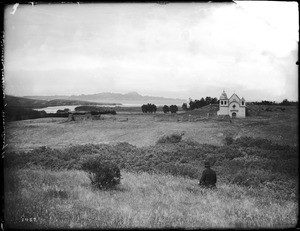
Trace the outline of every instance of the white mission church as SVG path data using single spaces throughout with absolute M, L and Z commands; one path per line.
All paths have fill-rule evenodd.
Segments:
M 217 115 L 228 115 L 232 118 L 245 118 L 246 116 L 246 103 L 244 98 L 242 96 L 241 100 L 235 93 L 229 98 L 228 99 L 224 90 L 223 92 L 219 99 L 219 111 L 217 111 Z

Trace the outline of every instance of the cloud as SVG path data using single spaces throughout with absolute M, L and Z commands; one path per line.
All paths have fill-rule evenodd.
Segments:
M 259 18 L 245 11 L 235 4 L 199 4 L 195 3 L 185 4 L 181 3 L 161 6 L 157 4 L 128 4 L 56 5 L 19 6 L 18 13 L 12 16 L 6 12 L 5 19 L 5 74 L 7 82 L 7 92 L 14 94 L 47 94 L 56 94 L 62 92 L 69 94 L 107 91 L 124 92 L 135 91 L 149 95 L 163 93 L 165 97 L 194 98 L 201 97 L 205 94 L 218 96 L 223 89 L 243 91 L 245 98 L 266 97 L 274 98 L 287 97 L 293 99 L 298 96 L 292 85 L 297 82 L 295 48 L 299 45 L 288 36 L 282 34 L 288 30 L 275 29 Z M 289 30 L 290 35 L 298 29 L 293 25 Z M 261 90 L 261 95 L 256 93 Z M 293 17 L 287 17 L 290 21 Z

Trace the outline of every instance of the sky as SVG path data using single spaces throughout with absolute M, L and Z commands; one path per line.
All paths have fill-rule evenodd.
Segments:
M 224 89 L 229 97 L 234 93 L 248 101 L 262 100 L 281 101 L 285 99 L 292 101 L 298 101 L 298 66 L 296 65 L 298 53 L 299 14 L 297 2 L 238 1 L 234 3 L 171 3 L 163 5 L 153 3 L 83 4 L 23 4 L 7 5 L 5 10 L 4 27 L 4 89 L 6 94 L 18 96 L 49 95 L 69 95 L 94 94 L 102 92 L 125 93 L 135 91 L 142 95 L 187 99 L 197 99 L 208 96 L 219 98 Z

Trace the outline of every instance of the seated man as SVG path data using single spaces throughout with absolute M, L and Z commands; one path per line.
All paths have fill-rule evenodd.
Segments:
M 210 163 L 206 161 L 205 164 L 205 168 L 207 168 L 203 171 L 202 176 L 199 182 L 199 186 L 201 186 L 207 188 L 216 188 L 217 177 L 216 176 L 216 172 L 211 169 L 210 167 Z

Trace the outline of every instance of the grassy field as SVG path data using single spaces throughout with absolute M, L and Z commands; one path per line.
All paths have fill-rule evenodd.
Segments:
M 156 228 L 174 227 L 195 228 L 279 228 L 295 227 L 298 215 L 298 130 L 298 113 L 296 107 L 290 107 L 283 111 L 261 111 L 256 116 L 228 121 L 211 118 L 195 122 L 155 122 L 153 116 L 131 111 L 119 113 L 115 117 L 106 115 L 104 120 L 75 122 L 68 122 L 64 119 L 50 118 L 11 122 L 6 124 L 6 139 L 7 146 L 5 154 L 5 226 L 13 228 L 129 228 L 137 227 Z M 121 184 L 110 190 L 98 190 L 92 187 L 86 172 L 81 170 L 81 162 L 95 156 L 114 162 L 120 167 L 122 175 Z M 210 160 L 218 175 L 217 190 L 212 191 L 200 189 L 197 184 L 202 171 L 204 160 Z M 183 140 L 175 143 L 156 143 L 162 135 L 184 132 Z
M 295 146 L 298 142 L 298 107 L 288 107 L 284 112 L 268 112 L 264 111 L 258 116 L 247 117 L 246 119 L 236 119 L 231 123 L 228 121 L 220 121 L 216 119 L 211 119 L 194 122 L 155 122 L 153 115 L 131 112 L 120 112 L 115 116 L 103 116 L 104 120 L 92 121 L 78 121 L 66 122 L 66 118 L 47 118 L 10 122 L 5 125 L 7 150 L 29 150 L 41 146 L 47 146 L 55 148 L 60 147 L 64 147 L 76 144 L 89 144 L 125 142 L 141 147 L 155 144 L 158 137 L 176 132 L 185 132 L 184 139 L 192 139 L 200 143 L 218 145 L 222 145 L 225 137 L 228 136 L 238 137 L 245 136 L 267 138 L 275 142 Z
M 123 179 L 122 184 L 113 190 L 101 191 L 92 188 L 85 172 L 79 171 L 57 171 L 28 169 L 15 172 L 17 179 L 6 196 L 5 213 L 7 227 L 24 228 L 129 228 L 137 227 L 158 228 L 166 227 L 205 228 L 255 228 L 259 227 L 270 228 L 284 228 L 296 226 L 298 206 L 294 200 L 276 200 L 267 188 L 254 189 L 242 187 L 235 185 L 219 184 L 217 190 L 212 191 L 201 189 L 197 186 L 197 180 L 190 179 L 168 175 L 159 175 L 155 174 L 122 172 Z

